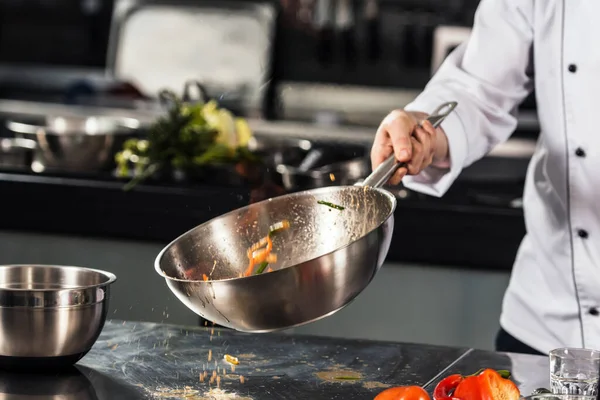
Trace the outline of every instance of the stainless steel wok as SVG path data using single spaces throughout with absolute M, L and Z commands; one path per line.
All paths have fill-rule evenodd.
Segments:
M 371 281 L 383 263 L 389 249 L 393 230 L 396 199 L 391 193 L 380 188 L 401 165 L 391 156 L 363 182 L 355 186 L 328 187 L 290 194 L 263 201 L 231 212 L 202 224 L 180 236 L 164 248 L 156 258 L 155 269 L 163 277 L 174 294 L 189 308 L 204 318 L 219 325 L 247 332 L 269 332 L 305 324 L 329 316 L 349 304 Z M 270 226 L 282 220 L 289 220 L 291 228 L 273 237 L 273 251 L 280 257 L 272 272 L 240 278 L 248 264 L 247 249 L 267 234 Z M 436 126 L 457 106 L 455 102 L 442 104 L 428 119 Z M 317 202 L 324 201 L 345 207 L 342 211 Z M 207 281 L 202 280 L 203 273 L 211 278 Z

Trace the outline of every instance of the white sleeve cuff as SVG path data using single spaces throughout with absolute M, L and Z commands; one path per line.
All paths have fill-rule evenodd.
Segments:
M 442 169 L 434 167 L 428 167 L 419 174 L 414 176 L 404 176 L 402 183 L 407 189 L 436 197 L 440 197 L 444 195 L 462 171 L 464 163 L 466 159 L 468 146 L 466 132 L 460 117 L 460 103 L 454 111 L 445 118 L 441 125 L 447 137 L 449 146 L 450 169 Z M 434 96 L 429 96 L 425 100 L 425 96 L 421 95 L 411 103 L 405 107 L 405 110 L 410 111 L 429 113 L 433 112 L 439 105 L 455 99 L 445 99 Z

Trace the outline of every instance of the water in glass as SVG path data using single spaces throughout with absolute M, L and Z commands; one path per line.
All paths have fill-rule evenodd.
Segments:
M 550 351 L 550 388 L 553 394 L 562 394 L 592 396 L 596 396 L 598 392 L 598 385 L 600 373 L 600 352 L 588 349 L 578 349 L 564 348 Z

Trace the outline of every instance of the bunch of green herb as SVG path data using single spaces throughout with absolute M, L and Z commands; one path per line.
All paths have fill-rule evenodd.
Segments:
M 159 119 L 149 127 L 147 139 L 130 139 L 125 143 L 121 152 L 116 154 L 117 175 L 121 177 L 133 176 L 132 180 L 125 186 L 126 191 L 166 167 L 186 171 L 212 164 L 234 163 L 242 161 L 257 161 L 256 156 L 247 149 L 247 140 L 251 135 L 245 119 L 234 119 L 227 110 L 219 109 L 214 102 L 190 104 L 185 103 L 171 94 L 173 103 L 167 114 Z M 236 135 L 243 136 L 243 140 L 238 142 Z

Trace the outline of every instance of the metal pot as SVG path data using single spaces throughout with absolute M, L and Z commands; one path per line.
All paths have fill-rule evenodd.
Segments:
M 367 157 L 367 150 L 363 146 L 335 145 L 312 148 L 297 167 L 288 163 L 279 164 L 275 169 L 276 175 L 276 182 L 283 186 L 288 191 L 304 190 L 327 186 L 337 186 L 352 185 L 365 176 L 370 172 L 370 163 Z
M 127 138 L 132 136 L 141 125 L 137 119 L 102 116 L 52 116 L 46 118 L 44 125 L 36 125 L 13 121 L 8 121 L 6 127 L 18 137 L 36 140 L 38 145 L 33 166 L 34 172 L 42 172 L 46 170 L 94 172 L 104 170 L 112 164 L 114 154 L 121 149 L 123 143 Z
M 286 165 L 277 165 L 276 171 L 284 188 L 289 191 L 304 190 L 328 186 L 339 186 L 352 185 L 368 174 L 370 167 L 368 160 L 365 158 L 358 158 L 350 160 L 335 163 L 313 170 L 303 171 L 302 169 Z
M 282 138 L 258 136 L 254 136 L 248 144 L 248 149 L 262 158 L 267 166 L 274 167 L 281 164 L 289 164 L 294 165 L 301 162 L 313 146 L 311 142 L 307 140 L 301 139 Z

